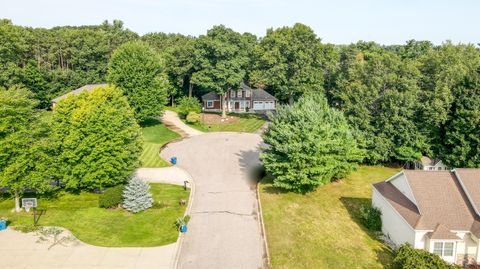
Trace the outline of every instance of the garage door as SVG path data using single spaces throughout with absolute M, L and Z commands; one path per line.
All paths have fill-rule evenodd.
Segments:
M 265 102 L 265 109 L 269 110 L 273 110 L 274 108 L 274 102 L 272 101 L 269 101 Z
M 256 110 L 264 110 L 265 108 L 265 103 L 262 101 L 254 101 L 253 104 L 253 109 Z

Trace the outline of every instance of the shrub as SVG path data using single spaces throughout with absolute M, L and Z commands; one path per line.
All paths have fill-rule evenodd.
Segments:
M 381 231 L 382 226 L 381 215 L 381 211 L 377 208 L 371 207 L 373 206 L 367 205 L 369 206 L 362 206 L 360 209 L 360 217 L 362 221 L 364 226 L 370 230 L 375 231 Z
M 197 98 L 193 97 L 183 97 L 179 99 L 177 110 L 180 117 L 185 119 L 190 112 L 200 113 L 201 111 L 201 107 L 199 102 Z
M 149 190 L 150 188 L 149 184 L 143 180 L 135 176 L 129 179 L 129 181 L 123 192 L 123 207 L 127 210 L 136 213 L 152 207 L 153 203 L 153 199 L 151 194 Z
M 200 120 L 200 115 L 198 113 L 194 112 L 189 112 L 186 118 L 187 123 L 194 124 L 199 122 Z
M 123 191 L 125 187 L 124 185 L 117 185 L 117 186 L 109 188 L 108 188 L 100 195 L 99 200 L 99 207 L 104 208 L 112 208 L 116 207 L 122 203 L 123 197 Z
M 188 223 L 190 219 L 190 216 L 189 215 L 185 215 L 185 216 L 177 218 L 175 222 L 175 225 L 177 229 L 180 229 L 181 226 Z
M 409 244 L 402 244 L 396 252 L 396 255 L 394 259 L 394 263 L 401 269 L 460 269 L 461 267 L 454 265 L 448 263 L 442 259 L 437 255 L 423 250 L 417 249 L 412 248 Z

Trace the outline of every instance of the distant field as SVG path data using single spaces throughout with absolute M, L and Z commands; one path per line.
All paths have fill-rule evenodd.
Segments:
M 260 184 L 260 195 L 264 220 L 271 259 L 272 268 L 390 268 L 392 260 L 392 252 L 360 224 L 357 212 L 362 205 L 371 203 L 371 183 L 384 180 L 396 173 L 398 169 L 375 166 L 363 166 L 340 182 L 336 182 L 319 188 L 314 192 L 305 195 L 285 192 L 272 186 L 271 182 L 263 180 Z
M 144 142 L 143 147 L 143 151 L 140 157 L 141 165 L 143 167 L 164 167 L 169 165 L 166 161 L 160 158 L 159 153 L 160 147 L 167 143 L 180 137 L 180 135 L 172 131 L 166 127 L 160 122 L 153 119 L 142 127 L 142 131 Z

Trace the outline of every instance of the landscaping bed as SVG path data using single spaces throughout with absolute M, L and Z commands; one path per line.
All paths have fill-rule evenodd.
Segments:
M 156 120 L 151 120 L 143 124 L 142 128 L 143 140 L 143 151 L 140 157 L 141 165 L 143 167 L 164 167 L 169 166 L 168 162 L 167 162 L 160 157 L 159 152 L 160 148 L 165 144 L 176 139 L 180 138 L 180 135 L 172 131 L 163 125 L 160 121 Z
M 185 191 L 181 186 L 166 184 L 150 184 L 155 206 L 142 212 L 134 214 L 121 208 L 109 209 L 99 208 L 98 201 L 100 194 L 88 192 L 83 192 L 75 194 L 60 192 L 54 196 L 38 196 L 38 207 L 45 211 L 38 221 L 38 225 L 45 226 L 57 226 L 69 229 L 79 240 L 92 245 L 110 247 L 153 247 L 173 243 L 177 240 L 178 232 L 174 224 L 176 219 L 184 214 L 187 206 L 178 204 L 181 199 L 188 200 L 189 190 Z M 15 213 L 11 211 L 14 207 L 14 200 L 5 193 L 0 199 L 0 217 L 8 217 L 11 226 L 32 225 L 33 221 L 32 209 L 28 212 Z M 24 197 L 32 197 L 33 195 L 27 193 Z
M 273 186 L 271 180 L 265 179 L 260 183 L 260 196 L 272 268 L 390 268 L 393 258 L 391 250 L 378 240 L 376 236 L 362 225 L 360 218 L 360 210 L 362 206 L 371 204 L 371 183 L 384 180 L 397 173 L 399 169 L 376 166 L 363 166 L 343 180 L 319 187 L 316 191 L 304 195 L 283 191 Z

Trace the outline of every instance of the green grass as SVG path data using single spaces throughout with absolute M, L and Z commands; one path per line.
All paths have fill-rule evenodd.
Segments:
M 174 226 L 175 219 L 184 214 L 186 207 L 178 205 L 180 199 L 188 199 L 189 191 L 184 191 L 182 187 L 168 184 L 151 184 L 151 191 L 153 195 L 154 201 L 166 203 L 167 207 L 159 208 L 151 208 L 145 211 L 134 214 L 122 209 L 103 209 L 98 207 L 98 198 L 99 194 L 83 192 L 79 194 L 60 192 L 56 198 L 39 198 L 38 203 L 39 208 L 46 210 L 39 220 L 39 225 L 46 226 L 60 226 L 69 229 L 80 240 L 86 243 L 99 246 L 120 247 L 147 247 L 164 245 L 177 241 L 178 232 Z M 12 213 L 11 210 L 14 206 L 14 201 L 10 197 L 0 196 L 0 217 L 7 217 L 13 226 L 18 225 L 32 224 L 33 220 L 32 212 Z
M 172 131 L 156 120 L 152 120 L 143 124 L 142 131 L 144 142 L 143 147 L 143 151 L 140 157 L 141 165 L 143 167 L 165 167 L 170 165 L 159 156 L 160 147 L 167 143 L 180 137 L 180 135 Z
M 260 187 L 260 194 L 272 267 L 277 268 L 390 268 L 392 260 L 392 254 L 389 248 L 377 240 L 375 236 L 361 225 L 358 215 L 358 210 L 362 205 L 371 203 L 371 183 L 385 180 L 398 171 L 398 169 L 374 166 L 376 167 L 363 166 L 341 181 L 320 187 L 314 192 L 305 195 L 285 192 L 272 186 L 272 183 L 267 180 L 262 181 Z
M 252 114 L 247 114 L 229 113 L 229 114 L 240 118 L 236 121 L 231 123 L 213 124 L 200 124 L 202 123 L 194 124 L 187 124 L 192 127 L 201 131 L 206 132 L 243 132 L 252 133 L 259 129 L 262 125 L 266 122 L 265 119 L 258 115 Z

